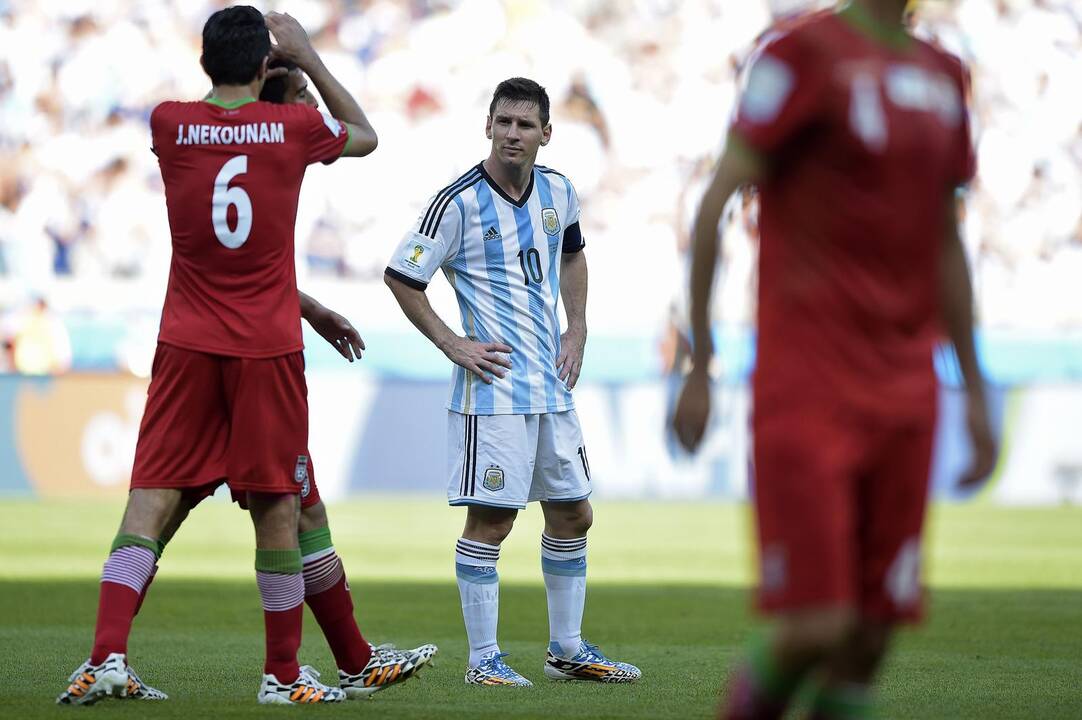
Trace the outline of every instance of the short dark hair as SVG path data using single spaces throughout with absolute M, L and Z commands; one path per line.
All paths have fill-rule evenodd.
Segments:
M 262 61 L 271 52 L 270 36 L 262 13 L 252 6 L 235 6 L 220 10 L 211 15 L 204 26 L 202 33 L 203 46 L 201 64 L 214 85 L 243 85 L 252 82 L 258 74 Z
M 498 101 L 502 99 L 512 102 L 530 102 L 538 105 L 541 125 L 545 126 L 549 124 L 550 101 L 545 88 L 534 81 L 526 78 L 516 77 L 502 81 L 495 89 L 489 110 L 489 116 L 493 115 Z
M 270 78 L 265 81 L 260 95 L 259 100 L 277 104 L 281 104 L 285 102 L 285 95 L 288 84 L 288 75 L 278 76 L 279 77 Z M 277 59 L 269 62 L 268 69 L 283 67 L 290 72 L 297 70 L 299 66 L 294 62 L 282 59 Z

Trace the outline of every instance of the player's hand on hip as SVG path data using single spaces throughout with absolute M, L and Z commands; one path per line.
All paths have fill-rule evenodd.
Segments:
M 983 392 L 969 391 L 967 399 L 967 424 L 972 446 L 972 458 L 969 469 L 962 475 L 958 485 L 963 488 L 973 488 L 978 486 L 991 475 L 996 465 L 998 454 L 997 442 L 992 431 L 991 424 Z
M 307 33 L 297 20 L 290 15 L 276 12 L 270 12 L 265 15 L 266 26 L 278 44 L 272 45 L 271 52 L 272 59 L 280 59 L 290 61 L 305 69 L 316 56 Z
M 346 318 L 331 310 L 322 307 L 317 313 L 307 318 L 311 326 L 346 359 L 351 362 L 362 357 L 362 352 L 366 347 L 358 331 Z
M 445 352 L 450 360 L 466 370 L 475 374 L 485 383 L 491 384 L 495 378 L 505 378 L 507 370 L 511 369 L 511 361 L 508 355 L 512 352 L 512 348 L 504 343 L 496 342 L 484 342 L 458 337 Z
M 586 331 L 576 328 L 569 328 L 560 336 L 560 352 L 556 362 L 556 366 L 559 377 L 564 381 L 569 389 L 573 389 L 577 383 L 581 370 L 583 360 L 586 337 Z
M 710 380 L 707 371 L 693 369 L 686 377 L 678 399 L 672 421 L 672 426 L 681 445 L 690 452 L 694 452 L 702 441 L 710 411 Z

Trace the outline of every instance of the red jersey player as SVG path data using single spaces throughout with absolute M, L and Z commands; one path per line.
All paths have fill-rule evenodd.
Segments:
M 303 104 L 278 105 L 258 101 L 272 50 L 267 26 L 285 16 L 264 16 L 255 8 L 240 6 L 215 12 L 204 25 L 202 64 L 214 87 L 204 102 L 164 102 L 151 113 L 151 131 L 164 182 L 174 252 L 147 404 L 140 430 L 127 509 L 103 571 L 94 646 L 89 660 L 75 672 L 59 703 L 86 704 L 107 696 L 125 696 L 140 685 L 127 668 L 126 648 L 131 622 L 156 561 L 167 522 L 188 497 L 227 477 L 232 490 L 246 492 L 256 533 L 256 568 L 266 627 L 266 664 L 258 698 L 261 703 L 332 702 L 345 698 L 341 689 L 324 686 L 310 673 L 302 673 L 297 662 L 305 587 L 298 538 L 298 496 L 307 477 L 307 405 L 292 236 L 301 181 L 308 164 L 371 153 L 378 141 L 362 110 L 312 52 L 301 61 L 338 119 L 328 117 Z M 280 45 L 286 54 L 301 48 Z
M 935 420 L 937 385 L 932 362 L 933 349 L 945 330 L 956 351 L 965 379 L 974 458 L 964 483 L 976 483 L 991 472 L 996 457 L 973 340 L 970 280 L 955 218 L 955 190 L 974 174 L 962 68 L 955 58 L 907 34 L 901 23 L 906 0 L 854 0 L 839 11 L 812 15 L 769 31 L 752 62 L 726 148 L 696 219 L 691 285 L 693 364 L 677 405 L 673 424 L 682 444 L 693 450 L 701 439 L 709 409 L 708 366 L 712 352 L 707 304 L 718 251 L 716 229 L 725 201 L 741 184 L 757 184 L 761 203 L 757 365 L 753 381 L 754 493 L 760 555 L 759 606 L 779 618 L 773 635 L 754 646 L 750 659 L 733 674 L 723 718 L 780 718 L 803 679 L 815 676 L 812 718 L 865 717 L 870 703 L 869 687 L 896 623 L 917 618 L 921 609 L 920 544 Z
M 348 697 L 363 697 L 414 677 L 439 650 L 433 643 L 402 651 L 388 643 L 375 648 L 363 638 L 354 616 L 352 598 L 343 565 L 333 546 L 327 513 L 318 489 L 311 453 L 306 451 L 305 479 L 300 490 L 299 544 L 301 548 L 305 603 L 312 611 L 335 657 L 340 687 Z M 311 51 L 306 34 L 298 22 L 289 16 L 271 13 L 266 22 L 278 41 L 259 99 L 275 103 L 302 103 L 318 109 L 318 102 L 308 88 L 307 78 L 298 65 L 284 58 L 298 50 Z M 348 361 L 361 358 L 364 345 L 359 333 L 349 321 L 304 293 L 299 293 L 301 316 Z M 191 510 L 228 480 L 224 476 L 216 483 L 208 483 L 196 492 L 185 493 L 177 510 L 167 521 L 159 539 L 162 552 Z M 233 489 L 231 494 L 235 502 L 247 510 L 247 492 Z M 156 565 L 144 587 L 136 610 L 137 614 L 156 575 Z M 152 697 L 161 693 L 137 680 L 141 687 L 135 694 Z

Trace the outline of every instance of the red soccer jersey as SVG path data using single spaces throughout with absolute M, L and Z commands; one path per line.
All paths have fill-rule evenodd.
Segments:
M 803 397 L 881 415 L 904 416 L 925 412 L 934 398 L 933 346 L 941 338 L 939 260 L 944 237 L 946 204 L 954 188 L 970 179 L 975 170 L 965 105 L 963 68 L 955 58 L 917 39 L 902 47 L 887 47 L 870 39 L 835 13 L 820 13 L 767 34 L 752 64 L 732 129 L 736 136 L 768 159 L 769 172 L 760 185 L 760 250 L 757 365 L 754 386 L 757 413 Z
M 254 358 L 274 357 L 302 349 L 300 318 L 294 261 L 294 228 L 301 182 L 308 164 L 334 161 L 344 149 L 349 134 L 343 125 L 304 104 L 275 104 L 253 100 L 227 106 L 212 102 L 164 102 L 156 107 L 150 119 L 154 147 L 164 182 L 173 252 L 159 336 L 161 342 L 213 354 Z

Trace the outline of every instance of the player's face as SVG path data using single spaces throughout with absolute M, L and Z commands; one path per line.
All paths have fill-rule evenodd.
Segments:
M 308 82 L 306 77 L 302 71 L 298 68 L 290 71 L 286 80 L 286 89 L 283 98 L 284 103 L 294 103 L 307 104 L 314 108 L 319 108 L 318 102 L 315 97 L 308 89 Z
M 542 126 L 540 118 L 540 108 L 536 103 L 510 101 L 501 99 L 497 104 L 492 115 L 488 117 L 486 124 L 486 135 L 492 142 L 493 155 L 503 163 L 517 166 L 532 165 L 535 160 L 539 147 L 548 143 L 551 133 L 551 125 Z

